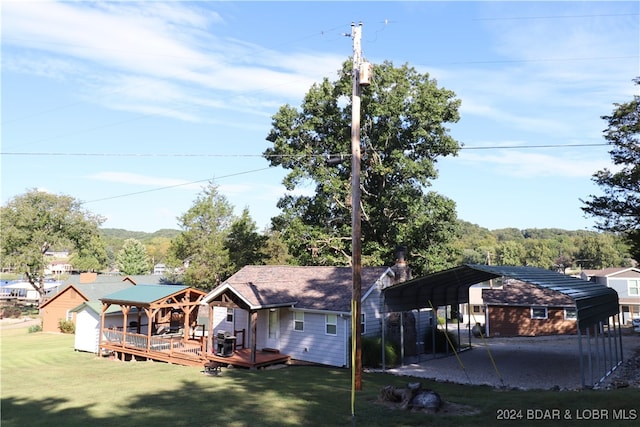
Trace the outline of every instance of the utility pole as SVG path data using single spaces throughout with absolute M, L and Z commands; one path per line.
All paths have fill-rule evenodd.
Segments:
M 357 26 L 352 22 L 353 54 L 352 101 L 351 147 L 352 153 L 352 168 L 351 185 L 352 197 L 351 201 L 352 207 L 352 345 L 353 357 L 352 376 L 352 390 L 362 390 L 362 341 L 360 324 L 361 312 L 361 279 L 362 274 L 361 257 L 361 205 L 360 176 L 361 161 L 360 140 L 361 101 L 360 70 L 362 62 L 361 53 L 361 38 L 362 22 Z

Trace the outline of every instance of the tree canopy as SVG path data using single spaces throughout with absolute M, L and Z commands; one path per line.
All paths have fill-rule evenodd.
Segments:
M 116 254 L 116 265 L 120 272 L 125 275 L 134 275 L 147 274 L 150 269 L 150 260 L 145 245 L 135 239 L 127 239 L 124 243 L 122 249 Z
M 96 258 L 103 256 L 97 250 L 100 246 L 98 227 L 105 219 L 82 208 L 81 202 L 69 196 L 52 194 L 32 189 L 24 194 L 14 197 L 1 209 L 2 227 L 1 252 L 2 266 L 24 274 L 27 279 L 43 298 L 44 294 L 45 267 L 48 263 L 44 256 L 48 251 L 66 249 L 86 258 L 90 252 L 97 253 Z
M 214 288 L 229 275 L 231 265 L 228 251 L 226 244 L 231 225 L 234 219 L 233 212 L 233 207 L 224 196 L 219 193 L 216 185 L 209 183 L 200 193 L 190 209 L 178 218 L 182 232 L 172 240 L 170 250 L 171 259 L 169 265 L 175 267 L 186 266 L 183 279 L 184 284 L 205 290 Z
M 455 206 L 452 200 L 427 189 L 437 176 L 436 163 L 438 157 L 457 154 L 460 144 L 450 136 L 446 124 L 457 122 L 460 102 L 453 92 L 437 86 L 436 81 L 406 65 L 395 67 L 390 61 L 374 66 L 372 85 L 363 88 L 361 97 L 362 113 L 361 127 L 362 165 L 361 180 L 362 208 L 362 261 L 364 265 L 385 265 L 393 262 L 395 249 L 400 244 L 407 246 L 415 274 L 447 267 L 454 261 L 455 251 L 450 245 L 457 232 Z M 279 200 L 280 215 L 272 219 L 272 226 L 288 245 L 290 254 L 302 265 L 342 265 L 350 263 L 351 224 L 350 187 L 350 160 L 351 92 L 351 61 L 346 61 L 336 81 L 325 80 L 312 86 L 304 98 L 300 110 L 285 104 L 273 117 L 272 128 L 267 138 L 274 145 L 262 153 L 272 166 L 280 166 L 290 171 L 283 182 L 289 193 Z M 344 158 L 342 163 L 328 165 L 327 158 Z M 313 195 L 300 194 L 308 185 L 313 186 Z
M 612 114 L 601 117 L 609 123 L 604 132 L 604 137 L 613 148 L 609 152 L 614 165 L 616 166 L 614 170 L 606 168 L 596 172 L 593 176 L 593 180 L 602 190 L 605 194 L 599 196 L 591 195 L 589 201 L 583 201 L 585 205 L 582 209 L 587 213 L 598 218 L 597 229 L 621 233 L 627 237 L 631 246 L 632 255 L 636 260 L 640 260 L 640 96 L 635 95 L 631 101 L 624 103 L 614 103 L 615 108 Z M 640 87 L 640 77 L 635 77 L 634 83 Z

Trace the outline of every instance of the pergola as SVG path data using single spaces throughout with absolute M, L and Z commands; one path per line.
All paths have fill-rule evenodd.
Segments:
M 592 386 L 602 380 L 623 362 L 620 327 L 618 295 L 616 291 L 603 285 L 589 282 L 548 270 L 532 267 L 496 266 L 467 264 L 414 279 L 383 289 L 384 314 L 446 306 L 455 306 L 469 303 L 469 288 L 473 285 L 501 277 L 508 277 L 532 284 L 538 287 L 560 292 L 575 301 L 577 314 L 577 329 L 579 338 L 580 366 L 583 387 L 587 385 L 586 375 L 589 370 Z M 598 381 L 593 380 L 594 374 Z
M 126 344 L 126 336 L 129 328 L 136 328 L 132 334 L 140 336 L 143 330 L 142 323 L 143 314 L 148 320 L 146 327 L 146 339 L 144 343 L 148 352 L 152 345 L 151 337 L 156 333 L 159 325 L 171 324 L 173 313 L 178 313 L 182 323 L 178 327 L 182 332 L 182 339 L 188 340 L 190 327 L 197 315 L 197 309 L 206 292 L 185 286 L 165 285 L 137 285 L 109 295 L 101 299 L 102 305 L 102 311 L 100 331 L 100 337 L 104 337 L 104 330 L 105 314 L 113 304 L 120 306 L 123 314 L 123 324 L 122 328 L 125 338 L 122 342 Z

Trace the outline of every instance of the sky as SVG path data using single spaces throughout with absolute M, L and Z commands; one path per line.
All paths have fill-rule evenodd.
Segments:
M 591 180 L 595 171 L 613 167 L 603 133 L 607 123 L 600 116 L 611 114 L 616 104 L 631 101 L 638 90 L 631 80 L 640 74 L 639 2 L 295 2 L 193 1 L 39 2 L 7 0 L 1 4 L 1 205 L 33 188 L 79 199 L 87 210 L 107 218 L 102 227 L 152 232 L 165 228 L 179 229 L 178 219 L 192 206 L 206 182 L 213 182 L 239 215 L 245 207 L 262 231 L 279 212 L 276 201 L 286 193 L 282 181 L 287 171 L 271 167 L 263 157 L 273 116 L 285 103 L 298 108 L 309 87 L 326 77 L 335 81 L 340 65 L 352 55 L 351 23 L 362 23 L 362 53 L 367 62 L 407 64 L 436 80 L 438 85 L 454 92 L 461 102 L 459 122 L 448 125 L 451 135 L 464 146 L 457 156 L 437 159 L 438 177 L 429 188 L 455 200 L 458 218 L 488 228 L 560 228 L 569 230 L 594 229 L 595 219 L 584 215 L 581 201 L 602 192 Z

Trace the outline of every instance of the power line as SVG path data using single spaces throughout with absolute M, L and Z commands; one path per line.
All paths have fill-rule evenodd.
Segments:
M 169 189 L 174 188 L 191 185 L 204 182 L 208 182 L 212 181 L 211 177 L 206 179 L 193 181 L 167 186 L 161 187 L 129 193 L 113 196 L 97 199 L 82 202 L 82 204 L 86 204 L 91 203 L 109 200 L 131 196 L 137 195 Z M 216 180 L 226 178 L 258 172 L 270 169 L 269 167 L 265 167 L 267 168 L 262 168 L 225 175 L 215 178 Z
M 326 158 L 332 155 L 339 155 L 345 157 L 350 157 L 350 153 L 314 154 L 275 154 L 271 155 L 253 154 L 230 154 L 208 153 L 102 153 L 44 152 L 0 152 L 0 155 L 15 156 L 82 157 L 162 157 L 166 158 L 173 157 L 181 157 L 204 158 L 210 157 L 229 158 L 309 158 Z M 594 147 L 603 146 L 608 146 L 608 143 L 585 143 L 581 144 L 544 144 L 522 145 L 505 145 L 483 146 L 461 146 L 459 150 L 489 150 L 512 149 L 560 148 Z

